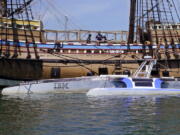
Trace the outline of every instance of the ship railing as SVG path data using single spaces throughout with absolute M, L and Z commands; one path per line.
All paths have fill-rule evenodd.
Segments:
M 93 43 L 99 43 L 97 42 L 104 43 L 127 43 L 128 36 L 128 32 L 126 31 L 97 31 L 79 30 L 72 30 L 66 31 L 48 30 L 43 30 L 45 42 L 72 42 Z M 106 40 L 97 41 L 96 38 L 96 37 L 98 34 L 99 32 L 102 36 L 106 37 Z M 91 35 L 90 41 L 88 41 L 88 36 Z

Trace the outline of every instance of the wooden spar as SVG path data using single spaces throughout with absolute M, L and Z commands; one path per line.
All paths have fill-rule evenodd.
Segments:
M 135 17 L 136 11 L 136 4 L 137 0 L 131 0 L 130 14 L 129 25 L 129 29 L 128 44 L 129 44 L 133 43 L 134 39 L 134 35 L 135 23 L 135 19 L 136 15 Z

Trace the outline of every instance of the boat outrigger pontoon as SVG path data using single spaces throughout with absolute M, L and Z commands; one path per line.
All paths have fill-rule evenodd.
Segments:
M 180 82 L 176 79 L 172 77 L 173 78 L 151 78 L 151 72 L 153 68 L 153 67 L 157 62 L 156 60 L 149 58 L 151 59 L 145 59 L 145 60 L 141 65 L 137 71 L 136 71 L 132 77 L 127 77 L 117 78 L 119 79 L 115 82 L 119 82 L 116 84 L 120 84 L 115 88 L 98 88 L 92 89 L 86 94 L 89 96 L 99 96 L 118 95 L 125 96 L 129 95 L 133 96 L 142 95 L 169 95 L 180 94 Z

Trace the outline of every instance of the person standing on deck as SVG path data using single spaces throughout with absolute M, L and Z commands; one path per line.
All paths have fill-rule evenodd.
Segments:
M 97 42 L 98 40 L 98 45 L 100 45 L 101 40 L 102 42 L 103 37 L 101 33 L 99 32 L 97 36 L 96 37 Z
M 90 33 L 87 38 L 86 43 L 91 43 L 91 39 L 92 35 Z

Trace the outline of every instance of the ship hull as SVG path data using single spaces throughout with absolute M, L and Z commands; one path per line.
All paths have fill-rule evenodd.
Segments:
M 37 44 L 36 50 L 39 56 L 39 59 L 36 59 L 36 55 L 33 48 L 31 44 L 29 48 L 31 58 L 27 58 L 27 49 L 24 43 L 19 43 L 20 47 L 18 50 L 18 56 L 15 58 L 13 58 L 14 52 L 15 47 L 13 46 L 13 42 L 9 42 L 10 47 L 9 52 L 10 57 L 5 57 L 4 55 L 7 51 L 7 46 L 4 41 L 1 52 L 0 67 L 1 69 L 0 74 L 0 78 L 4 79 L 25 81 L 45 79 L 67 78 L 85 76 L 90 75 L 113 74 L 127 74 L 123 71 L 128 71 L 131 75 L 139 66 L 143 60 L 144 50 L 142 49 L 142 45 L 131 45 L 130 50 L 128 50 L 127 45 L 112 45 L 110 46 L 106 44 L 98 46 L 96 45 L 92 45 L 78 44 L 72 45 L 64 44 L 58 48 L 56 44 Z M 180 77 L 180 59 L 176 57 L 174 53 L 172 53 L 172 48 L 169 48 L 170 58 L 165 55 L 163 45 L 162 45 L 158 51 L 160 58 L 158 59 L 159 66 L 156 67 L 154 76 L 159 77 L 163 76 L 163 71 L 169 71 L 168 76 Z M 178 49 L 180 45 L 177 45 L 175 50 L 177 55 L 180 51 Z M 149 50 L 147 46 L 145 53 L 148 54 Z M 154 48 L 153 52 L 157 51 L 158 49 Z
M 56 79 L 33 81 L 25 83 L 22 83 L 18 85 L 12 87 L 8 87 L 3 89 L 2 92 L 3 95 L 25 94 L 38 94 L 57 93 L 84 93 L 88 91 L 90 89 L 98 87 L 111 86 L 112 84 L 111 82 L 116 78 L 121 77 L 119 76 L 115 76 L 111 75 L 113 76 L 102 76 L 84 77 L 70 78 L 60 79 Z
M 139 63 L 141 63 L 141 60 L 120 60 L 108 61 L 104 62 L 103 60 L 87 60 L 82 62 L 73 61 L 69 60 L 68 62 L 63 62 L 63 60 L 35 60 L 13 59 L 1 59 L 0 62 L 0 69 L 1 67 L 0 77 L 4 79 L 29 81 L 30 80 L 48 79 L 57 78 L 67 78 L 83 76 L 87 76 L 89 72 L 94 72 L 94 75 L 107 74 L 124 74 L 123 70 L 124 71 L 129 70 L 131 74 L 132 73 L 139 67 Z M 171 71 L 168 76 L 180 77 L 179 68 L 179 66 L 180 60 L 169 60 L 168 62 L 171 67 Z M 155 72 L 159 71 L 158 72 L 156 76 L 163 76 L 162 73 L 166 68 L 162 66 Z M 117 65 L 115 64 L 117 63 L 121 63 L 122 69 L 115 69 Z M 159 61 L 159 63 L 163 65 L 167 61 Z

